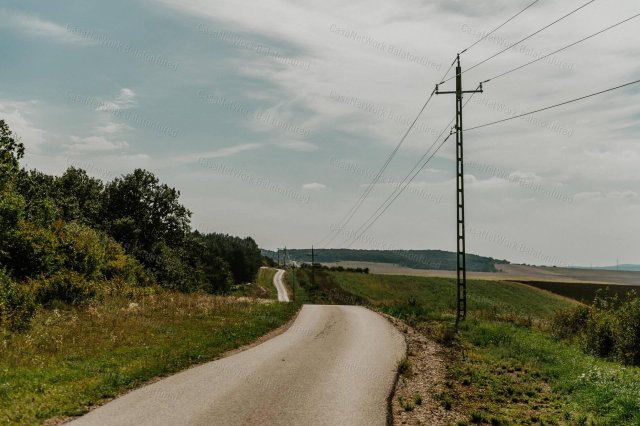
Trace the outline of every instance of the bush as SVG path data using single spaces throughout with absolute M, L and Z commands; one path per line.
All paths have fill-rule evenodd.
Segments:
M 555 336 L 561 338 L 565 338 L 577 335 L 585 329 L 590 313 L 590 308 L 580 304 L 579 306 L 562 309 L 555 312 L 552 321 L 552 331 Z
M 32 296 L 19 285 L 11 280 L 8 274 L 2 269 L 0 269 L 0 326 L 6 327 L 13 331 L 19 331 L 28 328 L 36 310 L 36 305 Z
M 614 350 L 617 359 L 622 362 L 633 365 L 640 365 L 640 299 L 637 298 L 635 293 L 632 293 L 627 302 L 621 305 L 617 313 L 615 348 Z
M 8 238 L 7 249 L 10 266 L 15 277 L 22 278 L 33 276 L 43 275 L 47 276 L 57 271 L 62 266 L 63 258 L 58 250 L 59 246 L 59 242 L 57 237 L 53 231 L 30 222 L 20 221 L 17 230 Z
M 60 252 L 64 257 L 64 267 L 84 275 L 89 279 L 97 279 L 101 277 L 103 271 L 107 265 L 109 254 L 107 253 L 108 243 L 108 238 L 105 234 L 100 234 L 92 228 L 75 223 L 64 224 L 58 223 L 57 225 L 60 242 Z
M 37 302 L 44 305 L 50 305 L 56 301 L 71 304 L 78 304 L 95 298 L 98 294 L 98 289 L 95 283 L 86 279 L 84 276 L 74 271 L 67 270 L 63 270 L 49 278 L 42 278 L 31 281 Z
M 552 324 L 552 332 L 559 337 L 569 337 L 576 336 L 586 352 L 603 357 L 608 357 L 630 365 L 640 365 L 640 300 L 635 292 L 630 292 L 625 300 L 621 300 L 616 296 L 610 297 L 598 295 L 591 307 L 582 305 L 556 312 Z

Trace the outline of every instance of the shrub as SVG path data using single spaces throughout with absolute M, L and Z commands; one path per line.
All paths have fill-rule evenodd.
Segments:
M 75 223 L 64 224 L 58 223 L 57 226 L 60 243 L 60 252 L 64 257 L 64 268 L 75 271 L 85 276 L 90 279 L 97 279 L 101 277 L 103 271 L 107 265 L 109 254 L 107 253 L 108 243 L 108 237 L 86 226 Z
M 50 275 L 59 269 L 63 263 L 63 259 L 61 255 L 58 251 L 59 245 L 58 239 L 54 232 L 49 229 L 40 226 L 26 221 L 20 221 L 17 229 L 9 238 L 7 250 L 9 259 L 9 263 L 15 276 L 19 278 L 41 275 Z
M 599 294 L 590 308 L 582 305 L 556 312 L 552 324 L 552 332 L 559 337 L 566 337 L 577 336 L 586 352 L 603 357 L 609 357 L 629 365 L 640 365 L 640 300 L 635 292 L 630 292 L 625 300 L 616 296 L 610 297 Z
M 35 313 L 36 309 L 36 305 L 32 296 L 19 285 L 11 280 L 11 279 L 4 269 L 0 269 L 0 326 L 6 327 L 13 331 L 19 331 L 28 328 L 31 320 Z
M 95 283 L 87 280 L 84 276 L 76 272 L 64 269 L 50 278 L 42 278 L 31 281 L 36 297 L 37 302 L 44 305 L 49 305 L 53 302 L 57 301 L 72 304 L 79 304 L 97 297 L 98 289 Z
M 636 365 L 640 365 L 640 301 L 634 292 L 629 296 L 628 301 L 621 305 L 617 312 L 617 318 L 615 334 L 615 355 L 618 360 L 627 364 Z
M 553 333 L 556 337 L 563 338 L 574 336 L 578 334 L 584 330 L 589 319 L 590 312 L 590 308 L 583 305 L 582 305 L 559 310 L 554 313 L 551 324 Z

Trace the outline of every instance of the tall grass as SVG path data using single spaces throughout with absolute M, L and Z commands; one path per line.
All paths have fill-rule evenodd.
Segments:
M 0 424 L 40 424 L 51 417 L 78 415 L 123 391 L 140 385 L 151 378 L 176 372 L 190 365 L 214 359 L 224 352 L 250 342 L 291 318 L 297 308 L 292 304 L 282 304 L 243 298 L 234 298 L 197 294 L 162 292 L 157 294 L 142 296 L 134 300 L 122 298 L 110 298 L 101 303 L 91 303 L 75 307 L 60 304 L 50 309 L 41 309 L 33 320 L 31 329 L 21 334 L 0 332 Z

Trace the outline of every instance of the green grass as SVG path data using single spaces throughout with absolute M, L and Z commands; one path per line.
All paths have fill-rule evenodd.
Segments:
M 100 404 L 126 390 L 140 386 L 150 379 L 179 371 L 191 365 L 211 360 L 230 350 L 251 342 L 289 320 L 297 312 L 298 305 L 246 299 L 174 293 L 162 293 L 157 295 L 143 297 L 134 304 L 124 299 L 107 300 L 104 304 L 90 305 L 78 308 L 64 308 L 40 311 L 34 320 L 32 329 L 22 334 L 0 334 L 0 424 L 40 425 L 47 419 L 60 416 L 77 416 L 87 411 L 87 407 Z
M 277 270 L 272 268 L 261 268 L 258 273 L 256 281 L 256 285 L 260 286 L 266 289 L 268 293 L 268 298 L 272 299 L 277 300 L 278 296 L 277 293 L 277 289 L 273 283 L 273 280 Z
M 640 425 L 640 368 L 628 367 L 588 355 L 571 342 L 554 338 L 547 330 L 548 319 L 556 309 L 570 306 L 576 302 L 529 286 L 502 282 L 470 281 L 468 285 L 469 320 L 461 324 L 456 339 L 442 339 L 442 330 L 449 330 L 453 316 L 455 299 L 455 280 L 448 279 L 396 276 L 382 276 L 347 273 L 332 273 L 333 278 L 343 289 L 368 300 L 371 305 L 411 322 L 418 329 L 450 345 L 444 391 L 437 396 L 445 408 L 467 413 L 469 424 L 516 425 Z
M 260 268 L 256 277 L 255 283 L 236 285 L 231 292 L 232 295 L 237 296 L 243 296 L 255 298 L 260 298 L 277 300 L 277 290 L 273 283 L 273 278 L 277 270 L 273 268 Z
M 599 293 L 606 294 L 612 296 L 616 295 L 622 299 L 631 291 L 635 290 L 636 286 L 624 285 L 603 284 L 581 283 L 549 282 L 541 281 L 522 281 L 522 283 L 542 289 L 589 304 L 591 304 Z
M 456 288 L 455 280 L 446 278 L 401 276 L 331 272 L 334 278 L 344 290 L 368 300 L 375 306 L 399 306 L 412 299 L 424 309 L 423 317 L 433 319 L 451 318 L 455 312 Z M 557 309 L 569 306 L 571 302 L 564 298 L 535 288 L 518 283 L 468 280 L 468 309 L 470 316 L 503 316 L 516 315 L 538 319 L 546 318 Z

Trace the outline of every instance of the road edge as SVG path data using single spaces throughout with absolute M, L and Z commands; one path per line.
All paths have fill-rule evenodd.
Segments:
M 288 322 L 273 330 L 261 336 L 251 343 L 224 352 L 214 359 L 209 360 L 205 362 L 193 364 L 179 371 L 174 372 L 168 375 L 163 375 L 155 377 L 145 382 L 134 388 L 125 391 L 103 401 L 98 405 L 91 406 L 86 412 L 79 416 L 61 416 L 48 419 L 41 425 L 46 426 L 56 426 L 66 424 L 95 410 L 110 402 L 127 394 L 172 376 L 183 372 L 237 354 L 250 349 L 276 337 L 286 332 L 294 323 L 297 319 L 303 306 L 302 304 L 297 311 Z

